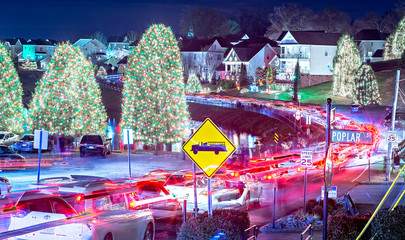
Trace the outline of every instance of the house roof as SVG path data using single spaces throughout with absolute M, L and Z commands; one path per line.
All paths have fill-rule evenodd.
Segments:
M 92 39 L 80 39 L 76 41 L 73 45 L 74 46 L 83 46 L 92 41 Z
M 355 34 L 354 39 L 355 41 L 370 40 L 386 40 L 387 36 L 387 35 L 383 33 L 376 29 L 364 29 Z
M 261 44 L 264 46 L 265 44 L 269 44 L 269 45 L 274 48 L 279 46 L 278 45 L 277 42 L 274 41 L 266 37 L 251 37 L 248 39 L 244 40 L 236 45 L 234 46 L 244 46 L 246 47 L 253 44 Z
M 247 34 L 232 34 L 225 37 L 226 42 L 227 41 L 230 42 L 236 42 L 244 40 L 242 38 Z
M 43 45 L 56 46 L 57 42 L 56 40 L 48 39 L 30 39 L 24 44 L 29 45 Z
M 126 56 L 120 60 L 117 64 L 119 65 L 120 64 L 127 64 L 127 60 L 128 60 L 127 56 Z
M 237 47 L 233 48 L 241 61 L 246 62 L 253 58 L 266 44 L 251 44 L 246 47 Z
M 213 39 L 202 39 L 195 38 L 188 40 L 184 41 L 180 50 L 184 52 L 198 52 L 203 50 L 204 49 L 208 50 L 208 47 L 212 45 L 215 40 Z
M 374 54 L 371 56 L 374 58 L 382 58 L 383 56 L 383 49 L 380 49 L 376 50 Z
M 337 43 L 342 34 L 340 33 L 327 33 L 323 31 L 290 31 L 291 34 L 297 42 L 298 44 L 313 45 L 333 45 L 331 46 L 337 45 Z M 277 40 L 277 41 L 281 41 L 285 36 L 286 34 L 288 34 L 283 32 Z M 282 39 L 281 35 L 283 35 Z
M 9 44 L 11 45 L 15 45 L 19 39 L 21 43 L 21 44 L 25 44 L 26 42 L 26 40 L 22 38 L 3 38 L 1 39 L 0 40 L 0 41 L 4 43 L 7 42 L 11 43 Z

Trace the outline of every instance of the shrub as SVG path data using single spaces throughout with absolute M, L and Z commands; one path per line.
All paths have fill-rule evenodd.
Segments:
M 226 234 L 226 239 L 239 240 L 244 239 L 244 230 L 248 228 L 250 224 L 249 217 L 247 211 L 231 210 L 213 210 L 213 216 L 209 218 L 207 212 L 200 214 L 197 218 L 192 218 L 182 225 L 177 240 L 209 240 L 219 232 L 222 232 Z
M 329 217 L 328 222 L 328 239 L 338 240 L 340 239 L 344 240 L 349 239 L 356 239 L 370 218 L 372 214 L 371 212 L 364 215 L 348 216 L 345 214 L 341 214 Z M 363 233 L 362 239 L 370 239 L 371 235 L 370 227 Z
M 322 221 L 323 218 L 323 200 L 322 200 L 319 202 L 318 202 L 314 199 L 310 199 L 306 204 L 306 209 L 307 213 L 312 214 L 318 215 Z M 335 212 L 339 207 L 335 199 L 329 198 L 328 199 L 328 214 L 331 214 Z
M 221 87 L 223 88 L 221 89 L 229 89 L 236 88 L 236 83 L 233 81 L 221 81 L 217 82 L 217 85 Z
M 391 240 L 404 239 L 404 235 L 403 226 L 405 222 L 405 206 L 397 206 L 393 212 L 387 210 L 389 209 L 384 209 L 380 210 L 376 217 L 371 224 L 371 232 L 375 240 L 382 239 L 389 239 Z

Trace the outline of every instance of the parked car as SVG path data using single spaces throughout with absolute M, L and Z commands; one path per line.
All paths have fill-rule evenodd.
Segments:
M 155 224 L 152 212 L 144 203 L 143 205 L 138 201 L 134 200 L 131 195 L 131 191 L 123 189 L 118 189 L 112 181 L 107 178 L 94 176 L 76 175 L 72 175 L 69 177 L 58 177 L 41 179 L 39 183 L 31 185 L 32 188 L 46 189 L 66 201 L 76 212 L 81 213 L 86 212 L 92 214 L 92 220 L 84 224 L 90 231 L 90 235 L 80 239 L 119 240 L 132 239 L 140 240 L 149 239 L 154 239 Z M 69 239 L 79 239 L 78 233 L 72 231 L 69 236 Z M 55 189 L 49 190 L 52 186 Z
M 100 155 L 104 158 L 105 158 L 107 154 L 111 154 L 112 152 L 112 147 L 111 138 L 107 138 L 106 136 L 98 134 L 87 134 L 82 137 L 80 143 L 80 157 L 83 157 L 88 154 L 93 154 Z
M 0 145 L 8 145 L 8 146 L 12 145 L 17 141 L 19 140 L 19 135 L 15 134 L 11 132 L 5 131 L 0 131 Z
M 365 111 L 365 109 L 363 105 L 359 104 L 355 104 L 351 105 L 351 113 L 361 113 Z
M 11 184 L 8 179 L 4 177 L 0 177 L 0 195 L 5 195 L 3 194 L 9 193 L 11 192 L 11 188 L 12 188 Z
M 31 152 L 38 151 L 38 149 L 34 149 L 34 134 L 25 134 L 24 136 L 12 145 L 12 149 L 17 152 Z M 51 136 L 49 136 L 48 139 L 48 146 L 47 151 L 51 151 L 53 147 L 53 143 Z
M 4 145 L 0 145 L 0 170 L 4 171 L 7 170 L 18 170 L 25 169 L 26 167 L 26 162 L 25 157 L 19 154 L 17 154 L 8 146 Z

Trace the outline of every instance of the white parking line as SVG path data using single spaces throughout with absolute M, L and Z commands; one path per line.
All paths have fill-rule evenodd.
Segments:
M 368 168 L 369 167 L 365 167 L 365 168 L 362 173 L 359 174 L 356 178 L 351 181 L 352 182 L 356 181 Z

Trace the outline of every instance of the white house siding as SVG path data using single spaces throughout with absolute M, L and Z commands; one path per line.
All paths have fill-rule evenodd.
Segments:
M 308 72 L 312 75 L 331 75 L 333 74 L 332 70 L 333 66 L 333 59 L 336 53 L 337 47 L 338 46 L 312 45 L 310 49 L 310 72 Z
M 377 59 L 372 59 L 372 55 L 378 50 L 380 49 L 384 49 L 385 43 L 385 41 L 383 40 L 362 40 L 359 45 L 359 49 L 361 54 L 362 61 L 365 62 L 369 60 L 373 61 L 372 62 L 376 60 Z

